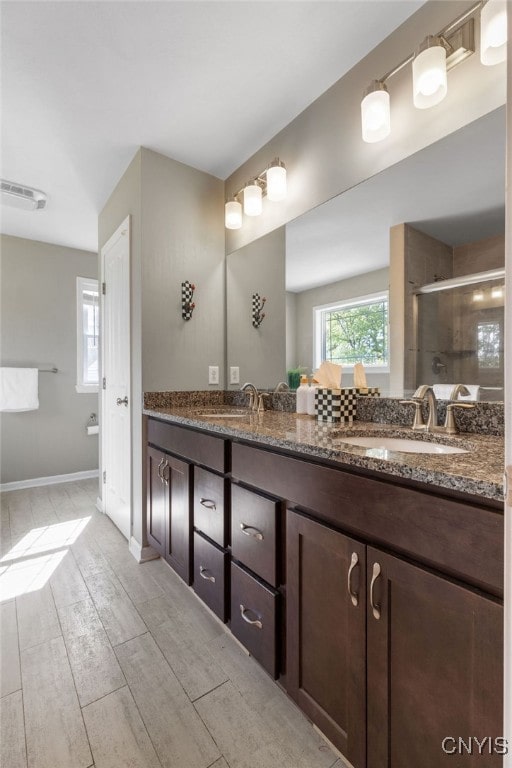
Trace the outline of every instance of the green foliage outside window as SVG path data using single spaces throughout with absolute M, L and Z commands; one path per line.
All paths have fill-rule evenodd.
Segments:
M 388 366 L 388 299 L 380 299 L 376 301 L 322 311 L 323 353 L 323 359 L 337 364 L 352 365 L 360 361 L 366 366 Z

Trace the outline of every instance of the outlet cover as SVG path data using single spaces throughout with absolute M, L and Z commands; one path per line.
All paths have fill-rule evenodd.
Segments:
M 230 384 L 239 384 L 240 382 L 240 378 L 239 367 L 237 366 L 231 366 L 230 369 Z
M 219 384 L 219 366 L 209 366 L 208 383 L 211 384 L 216 385 L 214 384 Z

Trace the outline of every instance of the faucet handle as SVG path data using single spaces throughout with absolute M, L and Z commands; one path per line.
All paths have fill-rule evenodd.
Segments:
M 470 409 L 476 408 L 474 403 L 470 403 L 458 401 L 455 401 L 448 404 L 446 408 L 446 416 L 445 420 L 444 431 L 448 434 L 458 434 L 458 430 L 455 421 L 453 412 L 455 408 Z
M 259 394 L 258 399 L 258 404 L 257 411 L 262 413 L 265 409 L 264 400 L 271 397 L 270 393 L 264 392 Z
M 415 411 L 412 429 L 418 431 L 426 429 L 426 426 L 423 417 L 421 409 L 422 401 L 413 397 L 412 399 L 402 400 L 401 399 L 400 404 L 411 404 L 415 406 Z

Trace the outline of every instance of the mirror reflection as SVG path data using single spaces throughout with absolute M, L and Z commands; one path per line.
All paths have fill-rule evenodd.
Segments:
M 505 107 L 489 114 L 227 257 L 227 300 L 228 382 L 231 366 L 239 367 L 241 383 L 249 379 L 261 388 L 271 388 L 286 377 L 289 370 L 300 368 L 309 374 L 324 358 L 343 363 L 343 385 L 352 385 L 352 364 L 365 347 L 368 386 L 380 386 L 382 393 L 397 396 L 415 389 L 420 383 L 447 385 L 459 382 L 480 387 L 478 398 L 485 401 L 503 398 L 503 328 L 504 278 L 426 294 L 418 293 L 424 285 L 467 276 L 504 267 L 505 187 Z M 266 295 L 265 318 L 257 330 L 250 325 L 251 295 Z M 374 319 L 365 325 L 360 323 L 365 305 Z M 384 302 L 389 301 L 389 318 L 383 311 Z

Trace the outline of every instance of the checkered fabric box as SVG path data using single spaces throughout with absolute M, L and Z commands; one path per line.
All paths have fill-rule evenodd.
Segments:
M 315 410 L 318 421 L 335 422 L 352 422 L 356 412 L 356 388 L 331 389 L 318 387 L 316 391 L 315 396 Z
M 367 387 L 363 388 L 357 387 L 355 389 L 357 396 L 363 396 L 380 397 L 380 387 Z

